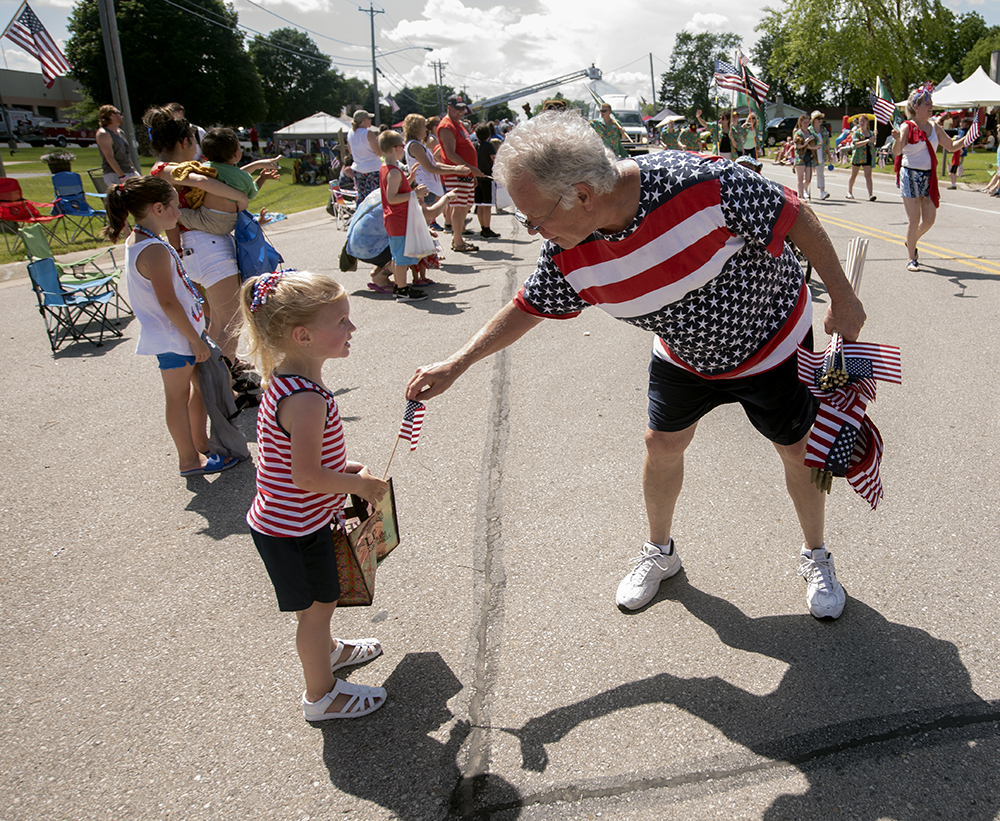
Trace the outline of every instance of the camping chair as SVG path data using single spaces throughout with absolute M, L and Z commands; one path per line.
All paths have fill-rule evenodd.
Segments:
M 357 195 L 355 191 L 341 189 L 338 182 L 331 182 L 330 187 L 330 202 L 326 210 L 335 218 L 335 225 L 338 230 L 346 230 L 348 224 L 356 211 L 357 205 Z
M 60 281 L 67 286 L 89 286 L 98 281 L 102 283 L 108 282 L 115 295 L 115 314 L 116 320 L 121 317 L 123 312 L 129 315 L 134 315 L 132 309 L 119 290 L 119 282 L 122 271 L 117 265 L 114 258 L 114 246 L 109 246 L 92 255 L 70 262 L 56 262 L 40 225 L 27 225 L 17 230 L 30 261 L 42 259 L 53 259 L 60 273 Z M 105 255 L 109 256 L 110 264 L 106 261 L 103 266 L 96 261 Z
M 123 336 L 122 332 L 111 325 L 107 317 L 108 306 L 116 294 L 111 290 L 101 290 L 110 280 L 96 281 L 88 285 L 72 286 L 60 282 L 57 268 L 53 259 L 45 258 L 29 263 L 28 270 L 53 354 L 57 352 L 62 343 L 70 336 L 75 341 L 86 340 L 98 347 L 102 346 L 105 333 L 118 337 Z M 95 322 L 97 326 L 97 340 L 93 338 L 95 330 L 87 331 Z
M 107 186 L 103 178 L 103 168 L 95 168 L 86 170 L 98 195 L 102 196 L 106 194 L 107 190 Z
M 56 196 L 53 213 L 62 214 L 66 219 L 68 241 L 73 242 L 81 234 L 93 240 L 101 239 L 98 232 L 106 222 L 106 211 L 94 209 L 86 200 L 82 180 L 79 174 L 72 172 L 58 172 L 52 176 L 54 191 Z M 71 236 L 69 230 L 69 225 L 74 226 Z
M 59 224 L 63 215 L 42 215 L 38 208 L 51 208 L 55 203 L 34 203 L 24 199 L 18 180 L 5 177 L 0 179 L 0 220 L 3 224 L 2 231 L 6 248 L 11 253 L 20 241 L 16 233 L 18 223 L 40 225 L 51 240 L 64 242 L 55 235 Z M 9 237 L 14 234 L 13 248 Z

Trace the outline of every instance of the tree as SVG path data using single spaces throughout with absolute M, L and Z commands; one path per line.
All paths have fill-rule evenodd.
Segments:
M 155 0 L 117 0 L 116 17 L 131 111 L 137 121 L 148 106 L 178 101 L 183 104 L 190 119 L 203 125 L 216 124 L 243 125 L 261 119 L 264 114 L 260 79 L 244 47 L 243 36 L 236 27 L 237 14 L 220 0 L 198 0 L 199 17 L 178 7 Z M 66 44 L 66 56 L 73 65 L 72 76 L 79 81 L 90 98 L 101 105 L 112 101 L 111 87 L 96 0 L 79 0 L 72 10 L 68 25 L 71 36 Z M 218 21 L 221 25 L 209 23 L 203 17 Z
M 956 75 L 956 79 L 962 79 L 971 75 L 980 66 L 989 73 L 992 52 L 1000 50 L 1000 26 L 995 26 L 988 35 L 984 36 L 971 47 L 962 64 L 962 75 Z
M 756 28 L 771 37 L 772 50 L 767 66 L 770 76 L 786 76 L 789 87 L 813 92 L 846 87 L 861 89 L 871 88 L 876 75 L 882 76 L 900 99 L 910 87 L 928 78 L 935 54 L 940 51 L 939 45 L 954 36 L 954 17 L 939 0 L 842 0 L 786 0 L 782 9 L 765 8 L 766 16 Z
M 742 39 L 734 33 L 715 34 L 708 32 L 694 34 L 683 30 L 677 34 L 668 70 L 661 75 L 660 103 L 678 112 L 692 116 L 697 109 L 701 109 L 709 116 L 715 116 L 715 104 L 712 98 L 712 91 L 715 59 L 721 59 L 731 62 L 733 58 L 732 51 L 740 45 Z
M 438 111 L 438 89 L 436 85 L 431 84 L 415 88 L 405 87 L 399 92 L 393 95 L 396 102 L 400 107 L 400 111 L 392 115 L 397 121 L 412 113 L 417 113 L 427 117 L 435 116 Z M 443 91 L 442 101 L 454 92 L 447 86 Z
M 759 67 L 760 73 L 759 78 L 770 86 L 769 97 L 773 99 L 781 95 L 783 102 L 799 108 L 812 109 L 824 103 L 824 90 L 811 88 L 800 85 L 792 85 L 789 73 L 771 70 L 772 58 L 776 52 L 781 56 L 787 49 L 786 41 L 787 33 L 780 25 L 781 21 L 779 14 L 773 10 L 768 10 L 768 14 L 757 28 L 761 35 L 750 51 L 752 62 Z M 775 58 L 774 63 L 778 64 L 780 60 Z
M 256 35 L 249 45 L 249 52 L 261 80 L 269 118 L 273 121 L 292 122 L 322 111 L 335 115 L 339 114 L 342 103 L 348 102 L 344 97 L 344 79 L 336 69 L 332 69 L 330 58 L 323 54 L 308 35 L 293 28 L 280 28 L 265 36 Z

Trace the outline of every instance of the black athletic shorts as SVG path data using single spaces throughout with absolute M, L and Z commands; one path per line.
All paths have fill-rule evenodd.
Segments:
M 252 537 L 274 587 L 280 611 L 298 611 L 308 609 L 314 602 L 329 603 L 338 601 L 341 593 L 339 583 L 331 524 L 312 533 L 299 537 L 277 537 L 263 534 L 251 528 Z
M 706 379 L 665 361 L 653 355 L 649 369 L 649 428 L 655 431 L 672 432 L 684 430 L 715 408 L 723 404 L 739 402 L 751 423 L 760 433 L 775 444 L 788 445 L 796 443 L 809 433 L 818 409 L 818 401 L 797 378 L 797 356 L 793 356 L 780 365 L 764 373 L 736 379 Z M 813 340 L 811 329 L 802 344 L 811 350 Z

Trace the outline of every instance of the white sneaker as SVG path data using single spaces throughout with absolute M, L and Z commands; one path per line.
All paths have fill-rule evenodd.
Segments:
M 835 619 L 841 615 L 845 605 L 845 590 L 836 577 L 832 557 L 824 546 L 811 551 L 804 547 L 800 555 L 799 575 L 803 576 L 807 583 L 806 601 L 810 612 L 814 617 Z
M 681 569 L 681 563 L 675 544 L 671 537 L 668 552 L 664 553 L 661 548 L 647 541 L 643 546 L 639 556 L 633 560 L 634 568 L 619 584 L 616 595 L 616 602 L 619 607 L 629 610 L 638 609 L 650 601 L 655 595 L 661 581 L 674 575 Z

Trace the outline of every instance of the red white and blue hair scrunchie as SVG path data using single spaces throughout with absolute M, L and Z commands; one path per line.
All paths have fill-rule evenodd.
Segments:
M 250 307 L 251 313 L 255 313 L 262 305 L 266 304 L 267 300 L 287 271 L 277 271 L 270 273 L 261 275 L 255 281 L 252 287 L 253 292 L 253 296 Z

